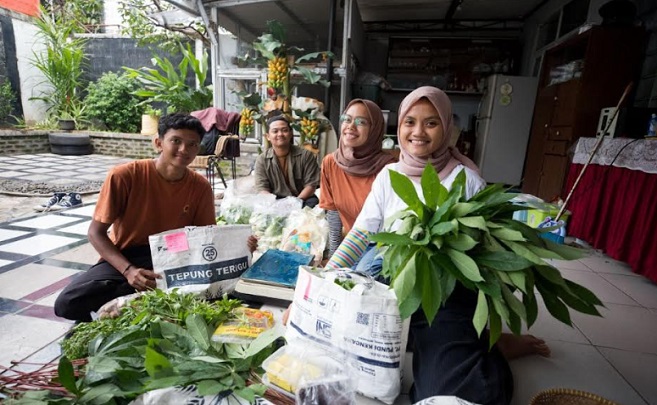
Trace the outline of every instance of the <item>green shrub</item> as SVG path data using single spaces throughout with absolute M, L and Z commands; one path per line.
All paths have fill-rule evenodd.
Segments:
M 109 72 L 104 74 L 97 81 L 90 84 L 87 89 L 88 94 L 85 99 L 86 111 L 87 118 L 96 121 L 103 123 L 108 130 L 119 132 L 129 132 L 133 133 L 138 132 L 143 107 L 138 104 L 140 100 L 135 96 L 132 93 L 138 89 L 139 85 L 137 81 L 125 75 L 118 76 L 117 73 Z
M 13 109 L 13 105 L 15 101 L 15 96 L 10 84 L 7 80 L 6 82 L 0 84 L 0 123 L 6 122 L 11 113 Z

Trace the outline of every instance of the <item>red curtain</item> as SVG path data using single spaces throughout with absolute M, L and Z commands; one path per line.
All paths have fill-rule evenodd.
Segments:
M 628 263 L 636 273 L 642 274 L 657 283 L 657 174 L 651 174 L 636 170 L 592 164 L 588 167 L 567 207 L 572 213 L 568 226 L 568 234 L 586 241 L 612 258 Z M 566 190 L 570 190 L 576 178 L 583 168 L 583 164 L 572 164 L 569 171 Z

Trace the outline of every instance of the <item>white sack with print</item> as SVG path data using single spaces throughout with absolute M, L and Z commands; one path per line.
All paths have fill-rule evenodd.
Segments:
M 309 341 L 319 344 L 326 350 L 349 356 L 355 359 L 358 365 L 357 380 L 357 391 L 368 397 L 375 398 L 391 405 L 401 391 L 401 366 L 403 361 L 408 329 L 408 322 L 401 319 L 395 294 L 388 286 L 365 277 L 344 270 L 319 271 L 307 266 L 300 266 L 298 278 L 285 337 L 289 345 L 305 344 Z
M 163 232 L 149 237 L 150 246 L 154 271 L 162 275 L 162 279 L 157 279 L 157 288 L 164 289 L 178 288 L 182 292 L 203 293 L 208 299 L 215 298 L 220 298 L 223 294 L 232 292 L 241 274 L 250 266 L 251 256 L 247 244 L 247 238 L 252 234 L 250 225 L 236 225 L 220 226 L 211 225 L 199 227 L 189 227 Z

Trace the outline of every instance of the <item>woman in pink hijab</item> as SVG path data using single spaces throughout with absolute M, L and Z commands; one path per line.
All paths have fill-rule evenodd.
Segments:
M 550 355 L 544 341 L 528 335 L 519 337 L 505 333 L 492 349 L 488 350 L 488 339 L 485 335 L 480 339 L 472 323 L 478 295 L 458 282 L 453 292 L 432 323 L 428 323 L 421 309 L 411 317 L 411 336 L 414 348 L 413 365 L 414 384 L 410 398 L 414 402 L 437 395 L 452 395 L 478 404 L 508 404 L 512 399 L 513 381 L 507 359 L 530 354 Z M 411 178 L 419 196 L 424 198 L 419 179 L 427 162 L 435 168 L 444 186 L 449 190 L 457 175 L 464 170 L 466 177 L 465 196 L 469 199 L 486 185 L 473 162 L 448 145 L 452 122 L 451 102 L 443 91 L 433 87 L 420 87 L 408 95 L 399 107 L 398 140 L 401 151 L 399 162 L 385 167 L 377 176 L 354 226 L 328 262 L 326 267 L 347 268 L 360 258 L 367 247 L 369 235 L 382 231 L 384 220 L 408 207 L 391 188 L 390 171 L 394 170 Z M 370 272 L 375 274 L 381 267 Z

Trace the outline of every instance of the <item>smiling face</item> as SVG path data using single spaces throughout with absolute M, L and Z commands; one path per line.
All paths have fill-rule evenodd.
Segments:
M 341 117 L 341 128 L 340 130 L 341 140 L 344 146 L 353 148 L 364 145 L 367 141 L 372 125 L 367 109 L 363 103 L 358 102 L 350 106 Z
M 426 158 L 430 157 L 432 153 L 439 149 L 443 142 L 444 138 L 444 129 L 438 112 L 432 104 L 428 100 L 423 98 L 413 104 L 400 124 L 399 131 L 399 140 L 401 147 L 407 151 L 411 155 L 422 158 Z
M 200 148 L 200 136 L 195 130 L 189 129 L 169 129 L 162 138 L 158 137 L 154 139 L 156 148 L 160 153 L 160 160 L 169 165 L 180 168 L 185 168 L 192 162 L 199 152 Z
M 286 121 L 282 120 L 278 120 L 271 123 L 269 127 L 269 131 L 267 133 L 267 138 L 274 148 L 289 148 L 293 136 L 292 131 L 289 125 Z

